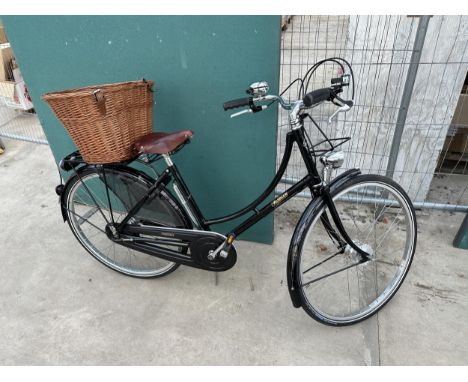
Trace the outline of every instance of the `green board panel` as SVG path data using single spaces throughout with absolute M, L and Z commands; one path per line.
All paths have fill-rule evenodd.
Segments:
M 463 249 L 467 249 L 468 251 L 468 214 L 467 214 L 464 219 L 454 239 L 453 245 L 458 248 Z
M 278 93 L 280 34 L 280 16 L 16 16 L 4 16 L 2 19 L 54 155 L 57 161 L 75 149 L 67 133 L 39 96 L 47 92 L 94 84 L 118 82 L 144 78 L 155 80 L 154 130 L 160 131 L 193 130 L 196 134 L 191 144 L 175 155 L 174 159 L 206 217 L 211 218 L 230 213 L 242 207 L 252 200 L 267 186 L 275 172 L 277 110 L 273 108 L 262 113 L 231 119 L 221 106 L 224 101 L 245 96 L 244 91 L 251 82 L 265 80 L 270 83 L 272 93 Z M 243 235 L 244 239 L 266 242 L 273 242 L 273 216 L 269 216 Z M 223 233 L 234 223 L 214 227 Z

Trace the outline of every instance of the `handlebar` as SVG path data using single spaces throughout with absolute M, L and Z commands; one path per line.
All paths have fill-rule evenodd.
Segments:
M 223 104 L 223 107 L 225 111 L 232 109 L 237 108 L 244 106 L 249 106 L 253 100 L 252 97 L 245 97 L 247 98 L 242 98 L 228 101 Z
M 250 97 L 243 98 L 227 101 L 222 105 L 225 111 L 236 108 L 244 106 L 250 106 L 253 112 L 260 111 L 260 109 L 264 110 L 266 107 L 258 107 L 254 104 L 257 102 L 268 101 L 278 101 L 285 110 L 290 110 L 294 105 L 286 102 L 281 96 L 271 95 L 264 95 L 256 98 Z M 259 108 L 256 110 L 254 109 Z
M 306 95 L 303 99 L 304 106 L 309 107 L 311 107 L 321 102 L 326 101 L 330 101 L 332 97 L 333 93 L 331 88 L 321 88 L 323 89 L 318 89 L 311 92 L 307 94 Z
M 301 110 L 312 107 L 324 101 L 330 101 L 341 107 L 336 112 L 348 111 L 353 105 L 353 101 L 345 101 L 337 95 L 342 92 L 344 86 L 349 86 L 349 75 L 344 75 L 340 77 L 332 79 L 332 86 L 325 88 L 315 90 L 305 95 L 303 99 L 288 103 L 281 96 L 271 95 L 260 95 L 256 97 L 249 97 L 236 99 L 225 102 L 223 105 L 225 111 L 245 106 L 249 108 L 230 116 L 235 117 L 245 113 L 255 113 L 266 109 L 275 101 L 279 102 L 283 109 L 290 111 L 290 119 L 295 121 L 298 117 Z M 272 101 L 267 105 L 258 105 L 259 102 Z
M 350 78 L 350 74 L 344 74 L 340 77 L 334 78 L 331 79 L 331 87 L 319 89 L 313 91 L 305 95 L 303 102 L 306 107 L 311 107 L 321 102 L 326 101 L 332 101 L 332 102 L 336 99 L 342 104 L 347 106 L 352 107 L 353 105 L 352 101 L 346 101 L 337 96 L 342 92 L 344 87 L 349 86 Z

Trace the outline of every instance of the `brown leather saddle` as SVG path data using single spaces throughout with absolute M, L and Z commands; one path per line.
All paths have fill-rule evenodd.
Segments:
M 137 141 L 134 146 L 136 151 L 141 154 L 143 153 L 148 154 L 167 154 L 176 150 L 180 146 L 190 140 L 193 135 L 193 132 L 189 130 L 183 130 L 172 133 L 158 132 L 148 134 L 144 136 Z

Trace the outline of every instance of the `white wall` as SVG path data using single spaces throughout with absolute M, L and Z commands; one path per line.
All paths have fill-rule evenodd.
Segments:
M 376 172 L 385 174 L 399 107 L 408 69 L 418 22 L 415 18 L 402 17 L 386 18 L 375 16 L 352 16 L 349 21 L 346 56 L 353 64 L 357 85 L 355 99 L 356 107 L 342 117 L 337 126 L 338 134 L 352 136 L 352 141 L 344 148 L 347 155 L 346 167 L 360 167 L 366 172 Z M 430 21 L 403 134 L 394 177 L 409 193 L 414 200 L 425 200 L 437 163 L 468 67 L 468 16 L 433 16 Z

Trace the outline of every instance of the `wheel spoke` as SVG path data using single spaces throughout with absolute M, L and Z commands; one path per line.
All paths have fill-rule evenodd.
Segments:
M 325 263 L 333 258 L 338 255 L 343 253 L 344 250 L 341 250 L 332 255 L 320 262 L 312 266 L 306 270 L 301 273 L 304 274 L 317 267 Z
M 380 241 L 378 245 L 376 246 L 375 250 L 379 249 L 385 240 L 388 236 L 388 235 L 391 231 L 395 230 L 398 225 L 395 225 L 395 222 L 397 222 L 397 220 L 401 212 L 396 216 L 381 240 Z
M 300 285 L 302 287 L 304 287 L 311 284 L 329 277 L 336 274 L 357 266 L 363 263 L 369 261 L 367 260 L 364 260 L 357 262 L 348 266 L 344 267 L 332 272 L 328 273 L 327 274 L 307 282 Z
M 107 224 L 108 223 L 109 223 L 100 206 L 96 202 L 96 198 L 97 198 L 103 207 L 106 204 L 102 203 L 102 202 L 99 197 L 92 192 L 90 190 L 86 184 L 86 183 L 82 181 L 82 179 L 81 178 L 82 184 L 83 186 L 87 192 L 90 196 L 93 201 L 96 205 L 100 212 Z
M 80 220 L 81 221 L 85 221 L 89 224 L 103 233 L 106 234 L 105 231 L 98 227 L 94 224 L 89 221 L 89 220 L 82 216 L 81 216 L 73 211 L 67 208 L 67 211 L 72 213 L 73 215 L 77 216 Z M 82 225 L 82 222 L 81 224 L 78 225 Z
M 106 190 L 105 185 L 100 179 L 96 169 L 86 169 L 68 188 L 65 197 L 67 201 L 66 211 L 71 228 L 80 242 L 89 253 L 106 265 L 117 271 L 139 277 L 150 277 L 161 276 L 168 273 L 177 268 L 177 264 L 163 259 L 159 259 L 141 252 L 131 250 L 108 239 L 104 226 L 108 223 L 109 212 L 106 205 L 100 195 L 112 202 L 114 222 L 120 222 L 132 206 L 140 199 L 151 186 L 152 182 L 146 181 L 144 177 L 135 175 L 122 170 L 106 169 L 107 184 L 112 188 Z M 147 213 L 152 225 L 168 227 L 187 227 L 186 222 L 180 212 L 175 209 L 168 196 L 162 193 L 144 206 L 145 216 Z M 160 224 L 156 224 L 149 214 L 153 211 Z M 187 252 L 187 248 L 180 246 L 175 246 L 175 250 Z
M 94 215 L 98 210 L 98 209 L 96 206 L 85 213 L 83 217 L 77 222 L 80 225 L 82 225 L 83 222 L 88 221 L 88 219 Z
M 342 251 L 335 252 L 335 243 L 323 221 L 322 215 L 327 211 L 325 204 L 310 217 L 311 224 L 303 231 L 301 251 L 297 259 L 299 263 L 295 270 L 303 308 L 311 315 L 321 321 L 338 325 L 353 323 L 370 316 L 381 308 L 394 294 L 408 270 L 415 249 L 415 223 L 414 212 L 409 205 L 408 198 L 391 180 L 376 175 L 361 175 L 334 191 L 332 190 L 332 198 L 339 206 L 338 210 L 345 230 L 356 245 L 371 255 L 369 260 L 363 259 L 349 246 L 345 246 Z M 324 248 L 333 248 L 325 257 L 322 253 Z M 406 226 L 405 230 L 396 229 L 402 224 Z M 321 245 L 316 247 L 318 239 Z

